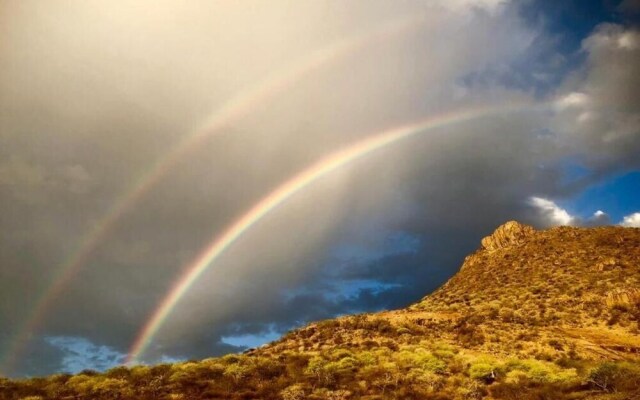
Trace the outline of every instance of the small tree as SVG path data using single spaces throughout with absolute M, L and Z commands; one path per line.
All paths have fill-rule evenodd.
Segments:
M 588 381 L 591 385 L 600 390 L 607 392 L 613 392 L 636 389 L 640 387 L 640 366 L 625 362 L 616 363 L 612 362 L 608 362 L 600 365 L 591 371 Z

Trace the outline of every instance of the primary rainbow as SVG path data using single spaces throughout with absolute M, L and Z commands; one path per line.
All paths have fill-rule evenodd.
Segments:
M 514 109 L 521 109 L 523 105 L 512 104 L 497 106 L 483 107 L 441 115 L 399 127 L 376 134 L 329 155 L 296 175 L 279 186 L 256 204 L 210 243 L 187 269 L 164 298 L 143 327 L 130 349 L 125 363 L 132 363 L 145 351 L 160 328 L 180 300 L 193 284 L 218 257 L 245 232 L 266 215 L 282 204 L 292 196 L 333 171 L 354 161 L 376 150 L 418 133 L 459 123 L 486 116 L 498 112 L 507 112 Z
M 187 136 L 167 155 L 159 160 L 124 193 L 102 219 L 95 224 L 93 229 L 77 249 L 59 268 L 51 284 L 36 302 L 33 311 L 6 350 L 4 359 L 0 363 L 1 370 L 10 369 L 12 364 L 24 350 L 31 334 L 35 331 L 45 318 L 49 308 L 62 291 L 78 272 L 99 244 L 109 235 L 116 224 L 138 201 L 146 195 L 177 162 L 206 138 L 226 127 L 271 97 L 283 91 L 312 72 L 340 59 L 357 49 L 375 42 L 380 39 L 400 34 L 420 24 L 424 19 L 420 16 L 414 16 L 386 24 L 366 32 L 340 40 L 316 51 L 283 69 L 278 71 L 261 82 L 239 93 L 208 118 L 204 124 Z

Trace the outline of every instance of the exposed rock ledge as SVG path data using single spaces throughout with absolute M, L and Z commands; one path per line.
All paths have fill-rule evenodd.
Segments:
M 509 221 L 497 228 L 493 234 L 482 239 L 481 243 L 483 248 L 489 251 L 494 251 L 503 248 L 515 245 L 519 245 L 525 242 L 528 236 L 532 235 L 535 231 L 534 227 L 522 224 L 516 221 Z

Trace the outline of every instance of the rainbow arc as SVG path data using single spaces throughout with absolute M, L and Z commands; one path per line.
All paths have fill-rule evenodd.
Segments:
M 194 261 L 182 270 L 186 271 L 175 283 L 154 311 L 137 336 L 129 351 L 126 362 L 131 363 L 136 361 L 148 347 L 157 333 L 183 297 L 193 285 L 223 254 L 227 249 L 252 227 L 268 214 L 272 212 L 293 196 L 334 171 L 378 150 L 415 135 L 489 116 L 523 109 L 527 104 L 512 103 L 508 105 L 481 107 L 440 115 L 377 133 L 329 155 L 294 176 L 273 190 L 229 226 L 206 247 Z
M 9 370 L 15 361 L 24 350 L 31 336 L 43 322 L 54 302 L 86 263 L 95 250 L 112 232 L 118 221 L 148 194 L 175 165 L 206 139 L 221 132 L 271 98 L 283 92 L 315 71 L 337 62 L 360 48 L 368 46 L 381 40 L 399 35 L 421 24 L 424 19 L 420 16 L 412 16 L 407 18 L 396 20 L 360 34 L 342 39 L 303 57 L 271 75 L 262 81 L 237 94 L 209 117 L 203 125 L 189 134 L 168 154 L 153 165 L 132 184 L 108 211 L 102 219 L 98 221 L 73 253 L 58 267 L 51 284 L 41 295 L 22 326 L 8 346 L 0 366 L 0 370 Z

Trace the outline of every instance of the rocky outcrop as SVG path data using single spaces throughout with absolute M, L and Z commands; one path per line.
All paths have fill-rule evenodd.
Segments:
M 617 289 L 612 291 L 607 294 L 606 301 L 607 306 L 611 308 L 619 306 L 620 307 L 634 307 L 640 304 L 640 289 L 632 288 L 626 289 Z
M 522 224 L 516 221 L 509 221 L 496 229 L 493 234 L 482 239 L 481 243 L 484 250 L 493 251 L 503 248 L 521 244 L 525 242 L 529 236 L 531 236 L 535 231 L 534 227 Z

